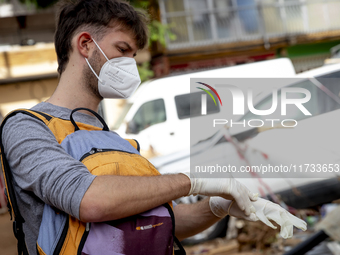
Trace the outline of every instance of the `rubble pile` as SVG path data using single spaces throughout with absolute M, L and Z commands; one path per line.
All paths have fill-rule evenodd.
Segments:
M 279 225 L 277 229 L 273 229 L 260 222 L 250 222 L 230 217 L 227 238 L 219 238 L 192 246 L 186 246 L 184 247 L 188 255 L 283 255 L 294 247 L 314 234 L 317 230 L 316 226 L 324 216 L 325 207 L 319 210 L 299 210 L 294 212 L 308 223 L 308 230 L 305 232 L 295 229 L 293 238 L 289 239 L 283 239 L 279 234 Z M 337 247 L 340 247 L 339 243 L 330 238 L 321 245 L 323 248 L 323 252 L 317 252 L 318 248 L 307 253 L 307 255 L 321 254 L 323 255 L 340 254 Z M 326 209 L 334 206 L 334 204 L 328 205 Z M 327 251 L 324 250 L 326 247 Z

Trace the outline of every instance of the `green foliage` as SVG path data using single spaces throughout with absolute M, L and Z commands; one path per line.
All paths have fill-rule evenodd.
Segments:
M 171 25 L 167 25 L 163 24 L 149 15 L 150 20 L 151 20 L 148 26 L 149 32 L 149 45 L 153 42 L 159 42 L 162 46 L 166 47 L 166 38 L 169 38 L 169 40 L 174 40 L 176 39 L 176 35 L 171 31 Z M 129 0 L 130 4 L 134 6 L 135 8 L 143 10 L 149 10 L 156 5 L 158 5 L 158 1 L 154 0 L 145 1 L 143 0 Z
M 152 1 L 138 0 L 130 0 L 130 2 L 129 0 L 130 4 L 136 8 L 144 9 L 148 9 L 149 7 L 152 3 Z
M 151 44 L 153 42 L 160 42 L 162 46 L 166 47 L 166 40 L 167 36 L 170 40 L 176 40 L 176 36 L 171 30 L 171 25 L 165 25 L 160 22 L 156 20 L 153 20 L 149 25 L 149 34 L 150 32 L 149 40 L 149 44 Z

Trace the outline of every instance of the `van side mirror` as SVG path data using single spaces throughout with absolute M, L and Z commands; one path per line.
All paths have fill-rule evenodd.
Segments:
M 126 130 L 126 134 L 138 134 L 139 132 L 138 133 L 138 128 L 136 123 L 133 119 L 131 120 L 127 123 Z

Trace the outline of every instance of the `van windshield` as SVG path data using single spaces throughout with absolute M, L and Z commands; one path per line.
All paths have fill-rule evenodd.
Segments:
M 123 107 L 123 108 L 119 116 L 114 124 L 112 129 L 115 130 L 117 130 L 120 126 L 124 120 L 126 116 L 132 105 L 132 103 L 128 103 L 128 101 Z

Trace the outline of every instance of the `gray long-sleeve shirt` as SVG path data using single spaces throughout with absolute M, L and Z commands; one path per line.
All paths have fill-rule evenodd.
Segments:
M 14 178 L 14 186 L 20 211 L 25 221 L 24 225 L 25 239 L 30 254 L 36 254 L 36 244 L 43 211 L 44 203 L 51 205 L 79 219 L 79 211 L 80 203 L 85 193 L 96 176 L 91 175 L 85 166 L 65 152 L 63 148 L 59 145 L 50 129 L 42 122 L 30 116 L 20 113 L 9 119 L 5 126 L 2 138 L 5 152 Z M 64 119 L 68 119 L 72 110 L 43 102 L 31 109 L 39 111 Z M 73 115 L 76 121 L 97 126 L 102 126 L 96 117 L 77 112 Z

